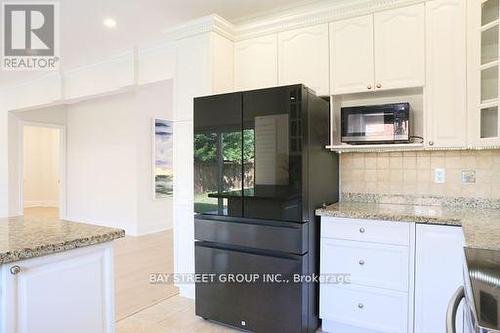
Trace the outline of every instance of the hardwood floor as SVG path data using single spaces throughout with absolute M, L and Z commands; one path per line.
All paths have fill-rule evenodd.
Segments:
M 240 331 L 208 321 L 196 316 L 194 309 L 194 301 L 177 295 L 170 298 L 142 311 L 117 322 L 116 327 L 116 333 L 195 333 L 199 332 L 208 333 L 235 333 Z M 316 333 L 323 332 L 320 328 Z
M 59 208 L 55 207 L 33 207 L 29 208 L 25 208 L 24 211 L 24 215 L 28 217 L 38 216 L 42 217 L 46 217 L 57 218 L 59 215 Z
M 116 320 L 122 319 L 163 300 L 178 294 L 178 289 L 172 284 L 151 284 L 149 279 L 150 273 L 173 273 L 173 234 L 172 230 L 166 231 L 139 237 L 135 237 L 127 236 L 114 242 L 116 309 Z
M 192 333 L 196 332 L 213 333 L 221 333 L 240 332 L 221 325 L 215 324 L 194 315 L 194 301 L 178 296 L 174 296 L 136 314 L 117 322 L 116 327 L 116 333 Z

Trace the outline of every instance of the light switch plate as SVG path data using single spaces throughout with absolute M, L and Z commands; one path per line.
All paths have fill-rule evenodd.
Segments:
M 462 174 L 461 179 L 462 184 L 475 184 L 476 182 L 476 171 L 474 170 L 462 170 Z
M 436 168 L 434 171 L 434 182 L 438 184 L 442 184 L 445 183 L 446 179 L 446 172 L 444 168 Z

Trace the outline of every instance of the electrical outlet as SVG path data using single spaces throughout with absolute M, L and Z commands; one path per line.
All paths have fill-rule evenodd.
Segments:
M 462 174 L 461 179 L 462 184 L 475 184 L 476 182 L 476 171 L 474 170 L 462 170 Z
M 434 171 L 434 182 L 438 184 L 442 184 L 445 183 L 446 179 L 446 173 L 444 168 L 436 168 Z

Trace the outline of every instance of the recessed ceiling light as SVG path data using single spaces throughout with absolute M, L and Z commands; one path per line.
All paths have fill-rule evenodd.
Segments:
M 115 28 L 117 24 L 117 22 L 112 18 L 105 18 L 103 21 L 103 25 L 109 28 Z

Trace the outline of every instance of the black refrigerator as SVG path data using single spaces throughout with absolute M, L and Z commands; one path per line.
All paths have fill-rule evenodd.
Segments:
M 196 282 L 196 314 L 203 318 L 248 331 L 259 332 L 314 332 L 319 324 L 319 285 L 307 280 L 319 271 L 319 222 L 313 211 L 324 203 L 338 201 L 338 157 L 324 148 L 329 142 L 329 102 L 315 95 L 313 91 L 302 85 L 293 85 L 273 88 L 195 98 L 194 103 L 194 199 L 195 221 L 195 272 L 200 276 L 213 278 Z

